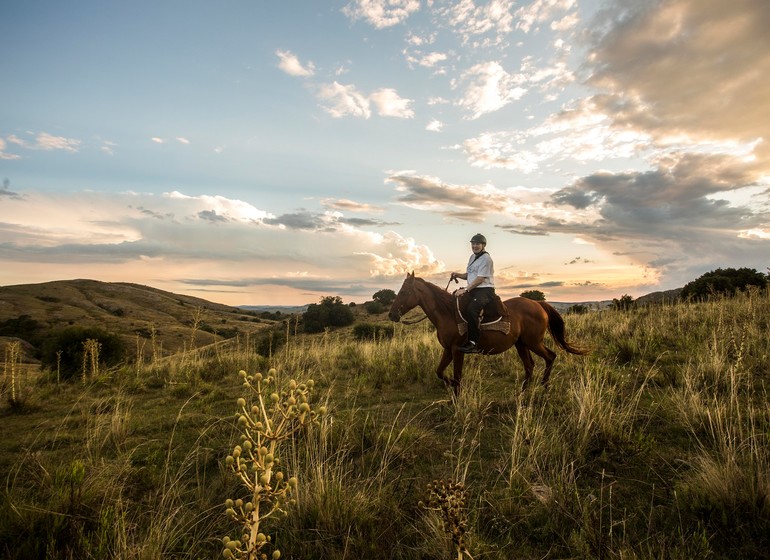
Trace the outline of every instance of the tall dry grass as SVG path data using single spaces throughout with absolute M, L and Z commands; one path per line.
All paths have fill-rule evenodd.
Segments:
M 222 546 L 214 538 L 223 532 L 222 496 L 233 490 L 218 466 L 236 441 L 232 403 L 238 392 L 236 371 L 275 368 L 280 376 L 314 378 L 320 399 L 330 412 L 316 431 L 293 438 L 285 466 L 301 480 L 295 509 L 273 529 L 284 557 L 311 559 L 364 558 L 447 558 L 458 553 L 444 517 L 435 509 L 419 507 L 430 500 L 429 484 L 438 481 L 462 489 L 463 544 L 465 557 L 498 559 L 521 558 L 767 558 L 770 547 L 770 413 L 767 404 L 770 309 L 769 293 L 755 291 L 729 299 L 565 316 L 570 338 L 593 349 L 585 358 L 559 353 L 550 388 L 519 392 L 522 369 L 515 353 L 467 358 L 462 391 L 456 398 L 433 374 L 441 351 L 430 325 L 396 326 L 394 337 L 371 342 L 354 340 L 346 330 L 305 338 L 289 324 L 280 343 L 269 347 L 269 356 L 256 354 L 256 341 L 240 340 L 113 375 L 114 394 L 89 401 L 107 400 L 103 419 L 90 421 L 84 449 L 85 479 L 97 475 L 99 463 L 113 465 L 94 489 L 90 512 L 115 520 L 108 546 L 125 558 L 189 558 L 216 555 Z M 32 527 L 42 527 L 28 505 L 40 497 L 21 473 L 38 473 L 29 480 L 41 480 L 54 466 L 45 462 L 48 452 L 73 434 L 69 423 L 39 448 L 42 468 L 27 469 L 31 459 L 26 454 L 5 487 L 10 506 L 0 509 L 5 525 L 19 510 Z M 147 397 L 163 399 L 166 430 L 153 433 L 163 445 L 136 441 L 138 409 Z M 154 482 L 138 494 L 135 482 L 143 468 L 154 473 Z M 0 535 L 31 538 L 17 523 Z

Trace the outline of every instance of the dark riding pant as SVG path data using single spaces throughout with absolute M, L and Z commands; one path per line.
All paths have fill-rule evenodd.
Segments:
M 468 328 L 468 340 L 473 342 L 478 343 L 480 334 L 479 319 L 482 311 L 486 305 L 493 301 L 495 293 L 494 288 L 490 287 L 484 288 L 476 288 L 470 291 L 472 297 L 466 309 Z

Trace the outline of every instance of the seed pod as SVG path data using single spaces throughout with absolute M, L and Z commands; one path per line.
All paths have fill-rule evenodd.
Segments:
M 299 409 L 300 413 L 306 413 L 310 411 L 310 407 L 306 402 L 302 402 L 304 403 L 300 404 Z
M 326 415 L 327 411 L 327 407 L 325 406 L 320 406 L 318 410 L 319 414 L 324 415 Z
M 222 551 L 222 556 L 227 559 L 229 559 L 233 557 L 232 551 L 226 548 Z
M 241 499 L 237 499 L 235 502 L 235 506 L 239 508 L 241 508 L 243 505 L 243 500 Z
M 233 465 L 235 461 L 234 457 L 231 455 L 230 455 L 226 457 L 226 465 L 229 467 Z
M 243 370 L 240 370 L 239 372 L 239 376 L 242 378 L 246 378 L 247 374 L 247 372 Z
M 263 377 L 261 373 L 260 374 L 259 372 L 255 374 L 254 377 L 257 381 L 262 381 Z
M 231 499 L 227 499 L 225 503 L 226 508 L 232 508 L 234 504 L 233 500 Z M 229 541 L 229 536 L 228 539 Z
M 289 486 L 292 488 L 296 488 L 298 484 L 298 479 L 295 477 L 291 477 L 288 482 Z
M 238 407 L 241 408 L 245 407 L 246 403 L 245 399 L 241 397 L 242 398 L 238 398 L 237 403 Z
M 274 403 L 278 403 L 279 399 L 280 401 L 280 396 L 276 393 L 272 393 L 270 397 L 271 401 Z
M 297 384 L 296 380 L 292 379 L 289 382 L 289 387 L 291 390 L 295 390 L 297 388 Z
M 281 556 L 281 555 L 280 551 L 276 549 L 272 554 L 272 556 L 273 560 L 278 560 Z

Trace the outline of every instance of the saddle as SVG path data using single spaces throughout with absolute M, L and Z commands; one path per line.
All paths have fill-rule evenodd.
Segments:
M 489 330 L 500 331 L 506 334 L 510 332 L 510 322 L 508 309 L 503 303 L 501 298 L 496 294 L 490 302 L 483 309 L 480 315 L 480 331 Z M 464 313 L 473 296 L 469 291 L 456 299 L 456 310 L 455 314 L 459 333 L 463 336 L 467 331 L 467 320 L 464 315 Z

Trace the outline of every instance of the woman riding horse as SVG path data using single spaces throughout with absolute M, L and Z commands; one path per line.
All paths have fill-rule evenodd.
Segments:
M 478 352 L 486 354 L 499 354 L 515 346 L 524 367 L 525 373 L 522 390 L 528 386 L 534 370 L 533 352 L 546 361 L 541 385 L 547 386 L 556 354 L 543 343 L 545 332 L 549 331 L 559 346 L 569 353 L 581 355 L 589 351 L 574 346 L 566 340 L 565 325 L 563 319 L 556 309 L 544 301 L 534 301 L 520 296 L 504 301 L 504 307 L 508 311 L 508 330 L 482 330 L 478 343 Z M 402 315 L 419 306 L 436 328 L 438 340 L 444 350 L 436 371 L 438 377 L 453 387 L 455 394 L 459 393 L 465 354 L 459 349 L 468 337 L 461 333 L 456 316 L 456 297 L 445 290 L 410 273 L 406 278 L 390 308 L 389 317 L 393 322 L 400 322 Z M 447 380 L 443 374 L 449 363 L 453 363 L 453 379 Z

